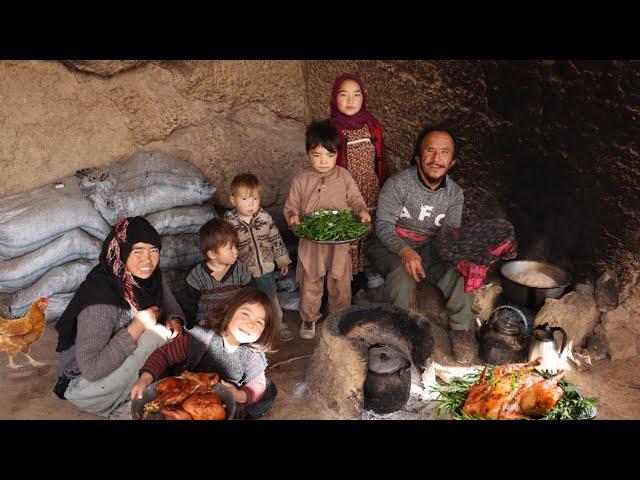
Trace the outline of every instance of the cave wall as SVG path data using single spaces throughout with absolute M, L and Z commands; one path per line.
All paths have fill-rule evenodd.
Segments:
M 27 190 L 87 167 L 105 165 L 127 158 L 140 149 L 155 149 L 193 162 L 217 185 L 216 203 L 228 205 L 228 185 L 234 175 L 245 170 L 259 173 L 265 187 L 264 204 L 281 205 L 286 197 L 290 179 L 307 164 L 304 152 L 304 123 L 329 116 L 330 89 L 336 77 L 347 70 L 361 75 L 369 89 L 369 109 L 383 124 L 387 149 L 393 170 L 408 166 L 416 136 L 423 125 L 448 120 L 455 125 L 463 144 L 458 163 L 450 174 L 465 189 L 465 223 L 493 216 L 507 217 L 517 227 L 521 258 L 537 258 L 566 266 L 578 280 L 595 277 L 606 268 L 615 267 L 626 285 L 637 284 L 640 274 L 640 161 L 639 157 L 640 62 L 626 61 L 342 61 L 0 61 L 0 196 Z
M 384 129 L 384 139 L 392 169 L 397 171 L 408 166 L 412 157 L 417 135 L 424 125 L 449 121 L 454 125 L 462 144 L 458 162 L 451 171 L 451 175 L 465 191 L 465 205 L 464 218 L 471 221 L 484 217 L 487 210 L 500 215 L 501 207 L 497 201 L 499 188 L 492 174 L 493 165 L 488 159 L 486 152 L 490 151 L 493 139 L 492 132 L 504 122 L 488 109 L 482 65 L 474 61 L 374 61 L 307 61 L 304 66 L 310 115 L 316 120 L 330 116 L 330 95 L 335 78 L 346 71 L 360 75 L 368 89 L 368 110 L 379 119 Z
M 539 256 L 564 265 L 579 279 L 593 277 L 607 268 L 616 268 L 626 286 L 636 283 L 640 272 L 640 145 L 640 61 L 562 61 L 482 61 L 487 91 L 488 108 L 505 120 L 494 154 L 505 157 L 503 176 L 510 179 L 501 192 L 501 203 L 512 220 L 518 227 L 529 256 Z
M 520 258 L 544 260 L 561 265 L 572 272 L 576 281 L 595 278 L 607 268 L 616 268 L 623 281 L 623 296 L 638 279 L 640 272 L 640 170 L 639 151 L 640 63 L 628 61 L 388 61 L 376 61 L 306 62 L 304 67 L 310 113 L 315 118 L 328 117 L 331 88 L 335 77 L 348 70 L 361 75 L 369 89 L 369 109 L 382 122 L 391 163 L 397 170 L 408 165 L 417 134 L 424 125 L 449 120 L 455 125 L 463 142 L 459 163 L 451 170 L 452 177 L 465 189 L 464 222 L 495 216 L 507 218 L 515 225 L 520 245 Z
M 128 158 L 137 151 L 154 149 L 190 161 L 199 167 L 218 188 L 215 200 L 221 204 L 228 204 L 228 185 L 235 174 L 245 171 L 259 172 L 265 186 L 264 204 L 283 203 L 288 189 L 288 176 L 281 173 L 296 171 L 304 166 L 304 136 L 305 90 L 301 61 L 1 61 L 0 66 L 0 167 L 2 173 L 0 196 L 30 189 L 75 172 L 79 168 L 105 165 Z

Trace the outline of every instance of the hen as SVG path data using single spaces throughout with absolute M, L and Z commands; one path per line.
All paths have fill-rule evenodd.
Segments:
M 483 370 L 478 383 L 470 388 L 462 412 L 472 416 L 477 416 L 488 419 L 528 419 L 542 416 L 548 412 L 555 406 L 562 396 L 562 389 L 558 386 L 558 382 L 565 374 L 561 371 L 551 379 L 545 379 L 533 369 L 542 360 L 538 358 L 528 363 L 510 364 L 497 367 L 494 371 L 491 380 L 485 381 L 487 366 Z
M 32 358 L 29 354 L 30 345 L 39 339 L 44 331 L 46 323 L 45 316 L 45 312 L 48 305 L 48 298 L 43 297 L 33 303 L 25 316 L 17 319 L 6 319 L 0 318 L 0 351 L 3 350 L 7 351 L 9 360 L 8 367 L 14 369 L 24 365 L 14 364 L 13 359 L 14 355 L 19 351 L 26 357 L 33 366 L 45 365 L 44 363 L 38 362 Z

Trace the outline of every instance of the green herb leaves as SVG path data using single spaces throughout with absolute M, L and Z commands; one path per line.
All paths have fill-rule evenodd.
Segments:
M 462 412 L 469 389 L 479 381 L 479 373 L 473 373 L 460 377 L 454 377 L 448 384 L 432 386 L 430 390 L 439 394 L 435 401 L 437 405 L 435 409 L 438 415 L 445 411 L 452 415 L 454 419 L 466 420 L 473 419 L 482 419 L 478 417 L 472 417 Z M 583 397 L 575 385 L 561 380 L 557 384 L 563 390 L 563 395 L 554 408 L 540 419 L 547 420 L 565 420 L 588 419 L 593 418 L 597 412 L 596 407 L 599 401 L 598 397 Z M 491 383 L 494 379 L 492 378 L 495 367 L 490 365 L 485 380 Z M 541 371 L 541 376 L 548 379 L 554 376 L 546 371 Z
M 345 210 L 341 211 L 321 210 L 303 218 L 300 224 L 296 227 L 295 233 L 300 236 L 315 241 L 323 242 L 332 241 L 342 241 L 353 240 L 358 238 L 368 231 L 369 226 L 356 220 L 350 207 Z

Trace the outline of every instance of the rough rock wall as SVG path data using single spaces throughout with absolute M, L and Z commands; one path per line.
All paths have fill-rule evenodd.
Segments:
M 579 278 L 597 278 L 597 273 L 614 266 L 623 280 L 623 298 L 628 295 L 629 287 L 638 281 L 640 267 L 640 61 L 501 61 L 483 63 L 489 108 L 508 122 L 501 132 L 495 152 L 505 158 L 503 176 L 511 179 L 505 186 L 501 200 L 508 214 L 518 226 L 522 237 L 528 239 L 527 246 L 531 255 L 545 257 L 565 265 Z
M 218 189 L 215 200 L 222 204 L 228 203 L 228 184 L 235 174 L 248 170 L 260 174 L 265 186 L 264 204 L 283 203 L 292 173 L 304 167 L 304 134 L 305 92 L 301 61 L 78 61 L 0 61 L 0 168 L 3 174 L 0 183 L 0 196 L 27 190 L 72 173 L 79 168 L 105 165 L 127 158 L 140 149 L 156 149 L 189 161 L 201 168 Z
M 305 62 L 307 94 L 311 115 L 316 118 L 328 117 L 331 88 L 336 77 L 347 70 L 361 75 L 369 89 L 369 109 L 383 124 L 388 153 L 395 169 L 408 165 L 417 134 L 425 124 L 449 120 L 455 125 L 463 141 L 460 161 L 451 171 L 452 177 L 464 188 L 466 200 L 464 222 L 492 216 L 503 216 L 515 224 L 520 244 L 520 257 L 551 261 L 569 269 L 577 280 L 596 277 L 609 266 L 616 267 L 624 281 L 623 298 L 640 274 L 640 167 L 638 139 L 640 135 L 640 62 L 502 61 L 378 61 Z
M 360 75 L 368 89 L 368 110 L 379 119 L 384 129 L 384 140 L 392 168 L 398 170 L 407 167 L 412 157 L 417 134 L 425 125 L 449 121 L 456 125 L 462 145 L 458 164 L 451 171 L 452 177 L 464 188 L 466 197 L 464 217 L 470 219 L 479 219 L 487 208 L 499 213 L 501 207 L 495 200 L 498 187 L 494 182 L 491 163 L 486 160 L 492 139 L 491 132 L 503 122 L 487 110 L 484 78 L 481 63 L 471 61 L 390 61 L 377 60 L 373 61 L 305 61 L 305 73 L 310 114 L 315 119 L 327 118 L 330 113 L 330 95 L 335 78 L 346 71 Z
M 567 267 L 577 279 L 595 278 L 610 265 L 619 271 L 622 301 L 640 277 L 640 163 L 639 159 L 640 61 L 573 62 L 569 61 L 373 61 L 4 61 L 0 62 L 0 196 L 31 189 L 84 167 L 104 165 L 127 158 L 139 149 L 157 149 L 193 162 L 220 188 L 215 201 L 228 205 L 228 184 L 235 174 L 247 170 L 259 173 L 265 186 L 264 204 L 283 204 L 291 177 L 307 164 L 304 152 L 304 122 L 329 116 L 330 91 L 335 77 L 348 70 L 361 75 L 369 87 L 369 110 L 381 120 L 391 164 L 396 170 L 408 165 L 418 131 L 424 124 L 452 120 L 463 142 L 460 160 L 451 175 L 466 190 L 465 221 L 501 215 L 513 222 L 519 234 L 521 257 L 544 259 Z

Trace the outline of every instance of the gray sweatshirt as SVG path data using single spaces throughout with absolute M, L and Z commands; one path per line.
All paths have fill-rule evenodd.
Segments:
M 441 226 L 446 225 L 459 228 L 461 222 L 464 200 L 463 190 L 447 175 L 438 189 L 433 191 L 424 184 L 418 174 L 417 166 L 413 165 L 399 172 L 386 181 L 380 192 L 377 206 L 375 228 L 376 235 L 389 251 L 396 254 L 407 245 L 418 250 L 433 238 Z
M 90 305 L 79 313 L 75 345 L 68 350 L 75 351 L 74 358 L 69 359 L 70 363 L 65 370 L 73 372 L 75 364 L 83 377 L 92 382 L 104 377 L 120 367 L 126 358 L 133 353 L 137 345 L 126 328 L 133 319 L 129 310 L 112 305 Z M 168 318 L 179 318 L 185 323 L 184 314 L 167 283 L 167 279 L 163 275 L 163 301 L 164 305 L 159 323 L 163 324 Z

